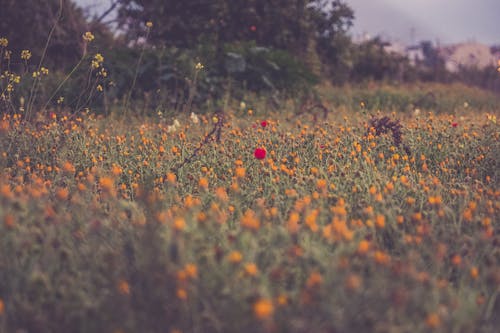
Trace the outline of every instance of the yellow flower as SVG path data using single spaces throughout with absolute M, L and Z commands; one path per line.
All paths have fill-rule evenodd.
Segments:
M 22 50 L 21 53 L 21 59 L 25 60 L 29 60 L 30 59 L 32 55 L 30 51 L 28 50 Z
M 200 70 L 204 68 L 204 65 L 200 62 L 198 62 L 195 66 L 196 71 L 197 70 Z
M 152 28 L 153 27 L 153 23 L 151 21 L 147 21 L 145 25 L 146 25 L 147 28 Z
M 91 32 L 88 31 L 86 32 L 82 35 L 83 40 L 88 43 L 89 43 L 93 41 L 95 37 L 94 36 Z
M 267 319 L 273 315 L 274 311 L 274 306 L 271 300 L 261 298 L 254 303 L 253 308 L 254 313 L 257 319 L 262 320 L 263 320 Z
M 0 47 L 7 47 L 8 45 L 8 39 L 3 37 L 1 38 L 0 39 Z

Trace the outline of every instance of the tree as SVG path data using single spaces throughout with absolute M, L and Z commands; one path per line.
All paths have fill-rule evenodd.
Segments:
M 353 15 L 352 10 L 340 1 L 310 0 L 171 0 L 118 0 L 120 4 L 118 14 L 120 27 L 126 31 L 131 41 L 137 37 L 136 31 L 143 31 L 145 22 L 152 21 L 156 24 L 150 36 L 151 43 L 186 48 L 191 48 L 204 43 L 213 43 L 219 51 L 222 44 L 244 41 L 255 41 L 257 45 L 286 50 L 301 57 L 305 56 L 312 41 L 321 40 L 319 44 L 334 43 L 338 34 L 342 34 L 350 26 Z
M 83 12 L 70 0 L 48 0 L 44 1 L 30 0 L 25 1 L 11 0 L 2 0 L 0 7 L 0 29 L 2 36 L 9 40 L 9 48 L 13 53 L 13 61 L 19 58 L 20 50 L 29 49 L 33 55 L 33 62 L 37 64 L 42 55 L 52 27 L 57 23 L 51 37 L 47 49 L 44 63 L 49 66 L 60 68 L 74 63 L 81 55 L 83 45 L 81 36 L 85 31 L 87 26 Z

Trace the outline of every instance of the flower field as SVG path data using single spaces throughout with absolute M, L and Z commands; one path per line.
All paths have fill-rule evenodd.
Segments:
M 216 114 L 181 116 L 176 119 L 103 117 L 90 114 L 53 114 L 25 123 L 18 114 L 4 114 L 0 126 L 0 332 L 492 332 L 500 325 L 500 242 L 499 233 L 500 199 L 500 129 L 496 115 L 468 109 L 459 116 L 432 113 L 378 114 L 372 118 L 352 112 L 315 121 L 306 115 L 295 117 L 284 112 L 250 112 L 246 109 Z

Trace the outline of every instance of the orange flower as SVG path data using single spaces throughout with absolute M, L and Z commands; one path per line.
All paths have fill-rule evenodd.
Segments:
M 197 266 L 194 264 L 190 263 L 185 266 L 184 270 L 189 278 L 194 279 L 196 278 L 198 274 L 197 270 Z
M 114 182 L 112 178 L 108 177 L 102 177 L 101 179 L 100 177 L 99 184 L 100 186 L 103 191 L 108 193 L 112 193 L 114 189 Z
M 57 199 L 61 200 L 62 201 L 68 199 L 69 193 L 68 189 L 66 188 L 60 188 L 56 191 L 56 195 Z
M 166 178 L 169 183 L 171 184 L 175 184 L 177 178 L 175 174 L 171 172 L 170 172 L 166 174 Z
M 316 182 L 316 186 L 317 190 L 321 192 L 326 190 L 327 186 L 327 181 L 324 179 L 318 179 Z
M 383 229 L 385 226 L 385 216 L 383 215 L 377 215 L 375 220 L 375 224 L 377 228 Z
M 271 300 L 267 299 L 261 298 L 254 303 L 253 308 L 254 314 L 258 320 L 263 320 L 267 319 L 273 315 L 274 311 L 274 306 Z
M 118 289 L 119 293 L 125 295 L 129 295 L 130 293 L 130 286 L 127 281 L 126 281 L 122 279 L 118 283 Z
M 234 264 L 240 263 L 242 261 L 243 257 L 241 253 L 242 252 L 236 251 L 232 251 L 228 256 L 228 261 Z
M 235 175 L 236 177 L 242 179 L 240 178 L 244 178 L 246 173 L 246 169 L 242 167 L 237 167 L 235 170 Z
M 241 225 L 245 228 L 252 230 L 258 230 L 260 227 L 260 222 L 253 211 L 254 210 L 248 209 L 242 217 L 240 221 Z
M 176 231 L 180 231 L 184 230 L 186 226 L 186 222 L 185 222 L 184 218 L 180 217 L 177 217 L 174 221 L 174 228 Z
M 358 245 L 357 252 L 357 253 L 362 255 L 366 254 L 369 250 L 370 248 L 370 242 L 366 240 L 361 240 Z
M 178 288 L 176 292 L 176 296 L 180 299 L 182 300 L 186 300 L 188 295 L 187 296 L 187 292 L 186 290 L 182 288 Z
M 352 291 L 356 291 L 357 290 L 361 287 L 362 283 L 362 279 L 359 275 L 355 274 L 351 274 L 346 278 L 345 283 L 346 290 L 347 289 Z
M 71 162 L 67 161 L 63 164 L 62 170 L 63 168 L 63 171 L 69 173 L 73 173 L 75 172 L 75 168 Z
M 292 212 L 289 217 L 287 224 L 287 228 L 288 230 L 291 234 L 295 234 L 298 232 L 299 226 L 300 215 L 296 212 Z
M 203 177 L 201 177 L 198 182 L 199 187 L 202 189 L 207 190 L 208 188 L 209 183 L 207 178 Z
M 321 275 L 319 272 L 312 272 L 309 276 L 306 282 L 306 286 L 309 288 L 317 287 L 318 286 L 322 284 L 323 280 L 322 276 Z
M 470 274 L 473 279 L 477 279 L 479 275 L 479 272 L 477 267 L 472 267 L 470 270 Z
M 6 214 L 4 217 L 4 224 L 7 229 L 11 229 L 13 228 L 15 224 L 15 220 L 13 215 L 11 214 Z
M 4 303 L 2 299 L 0 299 L 0 316 L 2 316 L 3 315 L 5 311 L 5 307 Z
M 460 255 L 456 254 L 452 257 L 451 261 L 454 266 L 460 266 L 462 262 L 462 257 L 461 259 Z
M 374 259 L 378 264 L 385 265 L 389 263 L 390 259 L 389 255 L 379 250 L 376 250 L 374 254 Z
M 441 322 L 440 318 L 437 314 L 433 313 L 432 313 L 427 316 L 426 321 L 425 321 L 427 326 L 431 328 L 436 328 L 440 326 Z
M 245 263 L 244 269 L 245 273 L 250 276 L 256 276 L 258 273 L 258 269 L 255 263 L 247 263 L 246 265 Z

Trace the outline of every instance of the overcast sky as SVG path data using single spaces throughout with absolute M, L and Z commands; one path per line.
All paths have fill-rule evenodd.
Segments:
M 474 40 L 488 44 L 500 44 L 500 0 L 345 0 L 355 12 L 355 19 L 352 33 L 356 35 L 367 33 L 372 36 L 380 35 L 393 40 L 398 39 L 402 42 L 408 43 L 412 41 L 426 40 L 439 41 L 444 44 L 470 40 Z
M 354 11 L 355 15 L 354 26 L 350 29 L 353 35 L 358 37 L 366 33 L 373 37 L 381 34 L 384 38 L 394 41 L 398 40 L 405 44 L 422 40 L 429 40 L 446 44 L 464 41 L 473 40 L 491 45 L 500 43 L 500 0 L 344 0 Z M 103 10 L 110 1 L 106 0 L 74 0 L 82 6 L 94 5 L 95 11 Z

